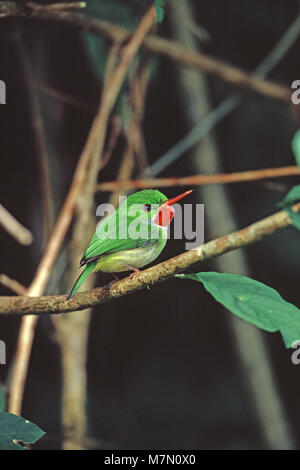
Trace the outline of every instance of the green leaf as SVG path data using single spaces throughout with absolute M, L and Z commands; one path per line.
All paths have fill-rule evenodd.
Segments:
M 296 185 L 290 190 L 283 200 L 277 205 L 282 208 L 283 208 L 287 207 L 300 200 L 300 185 Z
M 201 282 L 209 293 L 220 303 L 234 314 L 264 330 L 271 332 L 280 331 L 286 347 L 291 347 L 295 341 L 300 341 L 300 310 L 292 304 L 284 300 L 276 290 L 262 283 L 247 277 L 239 275 L 213 272 L 205 272 L 196 274 L 180 275 L 176 277 L 191 279 Z
M 156 12 L 156 23 L 161 23 L 164 17 L 164 14 L 165 0 L 156 0 L 154 1 Z
M 292 140 L 291 146 L 294 154 L 297 165 L 300 166 L 300 130 L 298 130 L 295 134 Z
M 0 412 L 0 450 L 24 450 L 25 448 L 19 444 L 15 443 L 14 440 L 19 441 L 23 443 L 30 444 L 34 443 L 42 437 L 45 433 L 38 426 L 23 418 L 14 414 L 6 412 Z
M 0 386 L 0 412 L 5 411 L 6 409 L 6 397 L 4 392 L 3 387 Z

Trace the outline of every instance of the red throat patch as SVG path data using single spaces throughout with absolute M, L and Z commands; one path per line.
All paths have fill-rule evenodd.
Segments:
M 160 209 L 154 219 L 155 224 L 163 227 L 167 227 L 171 222 L 173 220 L 175 211 L 173 207 L 164 204 Z

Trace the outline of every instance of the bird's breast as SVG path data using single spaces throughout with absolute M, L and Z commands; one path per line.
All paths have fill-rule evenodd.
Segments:
M 110 253 L 101 257 L 98 261 L 95 267 L 94 271 L 100 271 L 110 273 L 129 271 L 128 265 L 132 266 L 136 268 L 141 268 L 153 262 L 159 255 L 163 249 L 166 243 L 166 239 L 162 239 L 157 241 L 153 244 L 148 246 L 133 249 L 129 250 L 125 250 L 113 253 Z

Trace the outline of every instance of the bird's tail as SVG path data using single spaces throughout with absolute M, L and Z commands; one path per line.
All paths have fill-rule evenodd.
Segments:
M 93 270 L 95 268 L 96 262 L 89 262 L 85 267 L 85 268 L 80 275 L 76 281 L 68 297 L 67 298 L 68 300 L 72 298 L 74 296 L 81 285 L 85 280 L 87 277 Z

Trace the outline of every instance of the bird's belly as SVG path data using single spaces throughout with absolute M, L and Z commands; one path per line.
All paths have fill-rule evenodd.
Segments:
M 129 271 L 128 265 L 129 265 L 135 268 L 140 268 L 149 264 L 157 258 L 165 246 L 166 240 L 159 240 L 159 241 L 147 247 L 139 248 L 112 253 L 102 256 L 98 261 L 95 267 L 94 271 L 98 271 L 110 273 Z

